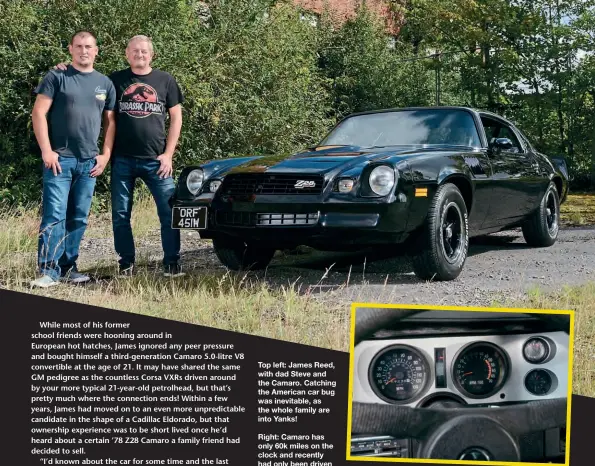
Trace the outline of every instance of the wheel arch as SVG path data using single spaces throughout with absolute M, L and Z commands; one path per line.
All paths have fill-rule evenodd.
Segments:
M 438 184 L 440 186 L 449 183 L 454 184 L 460 191 L 465 203 L 467 210 L 469 216 L 473 203 L 473 186 L 471 182 L 468 177 L 461 173 L 455 173 L 447 176 L 440 180 Z
M 559 199 L 561 204 L 563 202 L 564 190 L 564 186 L 563 181 L 561 177 L 557 175 L 556 175 L 550 180 L 555 184 L 558 194 Z

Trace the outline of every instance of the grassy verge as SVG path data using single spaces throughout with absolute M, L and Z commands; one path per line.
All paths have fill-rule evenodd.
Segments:
M 574 193 L 569 195 L 567 201 L 561 205 L 561 223 L 565 226 L 574 226 L 595 225 L 595 193 Z
M 74 287 L 66 286 L 46 292 L 48 296 L 77 302 L 178 321 L 329 348 L 347 348 L 348 308 L 347 304 L 332 306 L 300 294 L 298 289 L 290 286 L 273 289 L 262 283 L 254 282 L 239 275 L 228 273 L 202 275 L 194 273 L 185 277 L 174 279 L 161 278 L 160 274 L 142 270 L 132 279 L 112 279 L 107 282 L 85 287 Z

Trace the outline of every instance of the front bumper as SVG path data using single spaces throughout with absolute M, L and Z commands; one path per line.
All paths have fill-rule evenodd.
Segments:
M 172 199 L 172 206 L 179 207 L 209 206 L 207 229 L 199 230 L 202 238 L 212 238 L 222 235 L 240 238 L 246 241 L 254 241 L 265 242 L 272 247 L 281 248 L 304 245 L 322 248 L 339 248 L 350 245 L 393 244 L 403 242 L 419 225 L 420 217 L 415 211 L 427 211 L 427 206 L 419 200 L 407 197 L 388 202 L 384 200 L 368 199 L 353 202 L 334 199 L 321 202 L 319 196 L 284 196 L 260 195 L 248 200 L 213 198 L 199 198 L 192 200 Z

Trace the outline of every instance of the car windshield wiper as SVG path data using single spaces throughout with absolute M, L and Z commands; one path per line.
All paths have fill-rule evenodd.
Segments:
M 419 144 L 406 145 L 402 145 L 395 144 L 391 145 L 378 145 L 372 146 L 362 147 L 362 149 L 374 149 L 378 148 L 395 147 L 400 147 L 415 146 L 419 146 Z
M 350 147 L 354 145 L 340 144 L 320 144 L 322 145 L 318 145 L 307 147 L 307 149 L 313 151 L 317 149 L 317 148 L 328 147 L 336 148 L 343 147 Z
M 362 147 L 362 149 L 375 149 L 379 148 L 398 147 L 403 147 L 426 148 L 431 148 L 454 147 L 461 147 L 470 148 L 474 146 L 472 146 L 461 144 L 395 144 L 391 145 L 384 145 L 376 146 Z

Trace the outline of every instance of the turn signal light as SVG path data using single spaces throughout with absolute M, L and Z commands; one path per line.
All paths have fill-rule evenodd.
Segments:
M 352 190 L 354 185 L 354 181 L 351 179 L 340 179 L 338 183 L 338 188 L 339 192 L 343 193 L 347 193 L 351 191 Z

